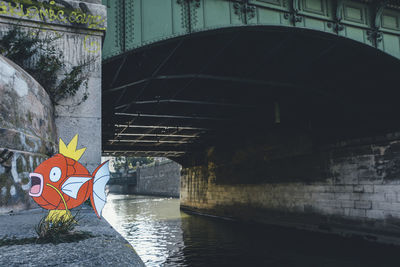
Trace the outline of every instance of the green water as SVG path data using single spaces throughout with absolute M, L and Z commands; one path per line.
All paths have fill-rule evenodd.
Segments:
M 246 224 L 214 218 L 187 214 L 179 210 L 179 199 L 143 196 L 110 194 L 102 214 L 110 224 L 130 242 L 147 266 L 278 266 L 341 266 L 361 266 L 400 266 L 400 248 L 386 245 L 380 245 L 355 239 L 346 239 L 331 235 L 314 233 L 270 226 Z

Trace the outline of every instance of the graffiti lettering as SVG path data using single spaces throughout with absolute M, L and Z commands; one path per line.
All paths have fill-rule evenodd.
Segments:
M 50 3 L 41 2 L 30 0 L 0 0 L 0 14 L 5 15 L 9 15 L 24 18 L 22 17 L 27 17 L 31 19 L 39 19 L 43 21 L 49 21 L 51 22 L 56 21 L 64 23 L 69 22 L 73 24 L 84 25 L 91 29 L 105 30 L 104 23 L 105 23 L 105 19 L 98 15 L 94 15 L 84 12 L 80 9 L 74 9 L 61 7 L 56 5 L 55 1 L 50 1 Z
M 89 35 L 86 35 L 84 39 L 84 48 L 87 52 L 92 53 L 97 53 L 101 50 L 101 46 L 99 42 L 95 41 L 89 41 Z
M 14 6 L 9 5 L 9 8 L 8 13 L 11 15 L 16 15 L 21 17 L 25 15 L 24 14 L 21 8 L 21 10 L 18 11 L 20 12 L 15 11 L 19 9 L 19 6 L 12 7 Z
M 66 23 L 67 21 L 65 17 L 64 16 L 64 12 L 65 11 L 61 10 L 57 13 L 58 19 L 60 21 Z
M 104 24 L 106 20 L 99 15 L 92 15 L 87 7 L 85 3 L 80 3 L 78 9 L 74 9 L 70 4 L 62 0 L 51 1 L 48 3 L 35 0 L 0 0 L 0 15 L 10 15 L 16 17 L 33 19 L 37 19 L 42 21 L 68 23 L 80 26 L 85 26 L 90 29 L 101 30 L 105 30 Z M 90 40 L 90 35 L 86 35 L 83 44 L 85 50 L 90 53 L 98 53 L 101 49 L 101 44 L 96 41 Z M 59 7 L 57 4 L 64 5 Z M 57 35 L 59 34 L 55 31 Z
M 27 9 L 27 17 L 30 18 L 34 18 L 38 13 L 39 12 L 37 7 L 33 6 L 29 7 Z

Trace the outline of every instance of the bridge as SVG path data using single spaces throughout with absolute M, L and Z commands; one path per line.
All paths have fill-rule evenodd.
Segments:
M 390 101 L 396 106 L 394 83 L 398 82 L 396 73 L 399 65 L 400 49 L 400 28 L 397 1 L 332 1 L 318 0 L 296 1 L 271 0 L 257 1 L 175 1 L 104 1 L 108 8 L 108 30 L 103 51 L 103 152 L 107 154 L 153 155 L 181 158 L 217 140 L 220 132 L 230 131 L 229 136 L 252 127 L 269 128 L 279 124 L 306 128 L 311 127 L 316 131 L 329 128 L 329 135 L 339 127 L 346 128 L 344 133 L 333 133 L 341 135 L 360 130 L 364 119 L 374 117 L 379 126 L 386 127 L 381 119 L 390 120 L 390 114 L 394 114 Z M 317 135 L 328 137 L 325 132 Z
M 0 213 L 32 208 L 30 173 L 42 162 L 57 151 L 58 138 L 68 141 L 79 132 L 79 148 L 86 147 L 86 152 L 79 161 L 92 173 L 98 167 L 102 155 L 165 156 L 182 164 L 182 169 L 174 162 L 137 168 L 135 177 L 111 179 L 110 189 L 125 189 L 129 193 L 136 193 L 179 196 L 181 209 L 247 221 L 295 227 L 347 235 L 360 235 L 368 239 L 400 244 L 400 126 L 399 122 L 400 20 L 400 0 L 354 0 L 69 0 L 0 0 L 0 31 L 3 37 L 15 24 L 25 31 L 44 32 L 31 38 L 54 37 L 54 51 L 63 52 L 60 61 L 66 71 L 84 63 L 86 71 L 82 88 L 56 104 L 43 87 L 13 62 L 0 56 L 0 147 Z M 167 214 L 168 223 L 174 221 L 177 228 L 193 232 L 191 226 Z M 5 232 L 12 231 L 21 237 L 20 229 L 6 219 Z M 17 260 L 31 260 L 31 255 L 24 255 L 15 247 Z M 58 71 L 57 79 L 64 80 L 64 71 Z M 148 213 L 141 213 L 148 225 Z
M 126 0 L 122 1 L 102 1 L 108 7 L 108 28 L 103 49 L 102 142 L 104 155 L 165 156 L 183 164 L 181 188 L 181 207 L 212 214 L 252 219 L 265 222 L 304 225 L 304 216 L 317 215 L 310 227 L 320 229 L 322 224 L 336 225 L 338 229 L 349 220 L 363 221 L 380 220 L 382 229 L 386 229 L 383 222 L 389 216 L 396 216 L 398 169 L 398 115 L 400 111 L 398 85 L 400 81 L 400 1 L 310 0 L 245 0 L 241 1 L 215 0 Z

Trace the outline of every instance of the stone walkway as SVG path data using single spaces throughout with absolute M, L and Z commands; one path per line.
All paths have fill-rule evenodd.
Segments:
M 82 208 L 79 216 L 82 218 L 75 230 L 89 232 L 94 236 L 83 240 L 71 243 L 49 244 L 35 244 L 33 243 L 21 245 L 1 245 L 3 237 L 20 239 L 37 237 L 34 227 L 47 212 L 42 209 L 36 209 L 15 213 L 0 215 L 0 266 L 97 266 L 144 266 L 142 261 L 129 243 L 118 233 L 112 228 L 104 218 L 98 219 L 90 207 Z

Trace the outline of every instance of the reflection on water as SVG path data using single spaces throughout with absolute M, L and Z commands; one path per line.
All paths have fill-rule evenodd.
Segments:
M 306 232 L 289 229 L 258 225 L 245 224 L 213 218 L 187 214 L 179 211 L 179 199 L 175 199 L 128 195 L 116 195 L 110 194 L 102 214 L 110 224 L 130 242 L 147 266 L 319 266 L 400 266 L 399 248 L 391 246 L 385 246 L 353 239 L 351 240 L 329 235 Z
M 103 211 L 104 218 L 123 236 L 128 240 L 142 259 L 146 266 L 159 266 L 167 260 L 173 253 L 182 251 L 183 242 L 181 224 L 181 214 L 179 208 L 179 199 L 150 197 L 127 195 L 116 195 L 110 194 L 107 199 L 107 203 Z

